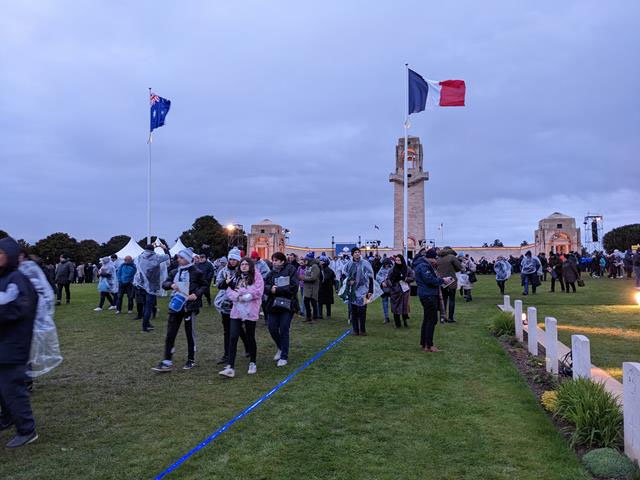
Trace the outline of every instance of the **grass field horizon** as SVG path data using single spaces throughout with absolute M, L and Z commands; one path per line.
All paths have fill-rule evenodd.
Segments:
M 383 324 L 380 301 L 368 308 L 368 337 L 348 337 L 286 386 L 166 478 L 185 479 L 217 478 L 252 479 L 291 478 L 320 479 L 425 479 L 590 479 L 563 437 L 555 428 L 497 341 L 487 332 L 487 323 L 501 299 L 492 277 L 480 276 L 472 303 L 457 302 L 457 324 L 436 326 L 436 344 L 445 351 L 441 355 L 420 352 L 418 338 L 422 309 L 413 297 L 410 328 L 398 330 Z M 166 300 L 162 300 L 154 334 L 143 334 L 131 315 L 116 316 L 112 311 L 92 312 L 98 297 L 95 285 L 73 286 L 71 305 L 58 307 L 56 315 L 64 361 L 54 372 L 36 381 L 33 403 L 41 439 L 25 449 L 1 452 L 0 479 L 151 479 L 268 391 L 300 365 L 347 329 L 345 305 L 336 305 L 333 318 L 309 326 L 293 321 L 290 366 L 278 369 L 272 360 L 275 349 L 264 325 L 258 327 L 258 375 L 246 375 L 246 358 L 239 359 L 236 378 L 228 381 L 217 376 L 222 334 L 218 313 L 207 307 L 198 318 L 198 369 L 157 375 L 149 369 L 161 358 L 166 322 Z M 591 280 L 575 295 L 541 293 L 526 299 L 544 315 L 554 315 L 560 325 L 579 326 L 580 311 L 585 311 L 584 323 L 595 322 L 591 328 L 604 328 L 588 311 L 614 307 L 626 298 L 620 282 Z M 634 362 L 633 345 L 616 331 L 614 336 L 587 333 L 592 340 L 592 360 L 601 367 L 613 368 L 619 357 Z M 186 358 L 186 344 L 182 330 L 178 337 L 175 360 L 179 367 Z M 637 325 L 613 312 L 616 324 L 637 333 Z M 519 298 L 515 277 L 507 285 L 512 298 Z M 4 431 L 0 439 L 5 442 L 10 435 Z M 598 352 L 601 345 L 612 353 Z M 560 329 L 560 335 L 576 333 Z

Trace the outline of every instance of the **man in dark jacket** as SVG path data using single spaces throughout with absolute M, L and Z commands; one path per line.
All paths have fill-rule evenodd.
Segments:
M 133 309 L 134 297 L 134 290 L 133 281 L 137 268 L 135 265 L 131 256 L 126 256 L 123 263 L 117 268 L 118 292 L 116 306 L 116 314 L 121 314 L 123 301 L 125 293 L 127 296 L 127 313 L 131 314 Z
M 212 264 L 207 258 L 206 254 L 201 254 L 196 257 L 195 267 L 202 273 L 203 277 L 207 284 L 207 288 L 205 292 L 204 291 L 204 296 L 207 300 L 209 306 L 212 306 L 211 294 L 210 292 L 211 284 L 215 274 L 214 268 Z
M 434 346 L 433 341 L 435 326 L 437 322 L 440 288 L 443 284 L 451 281 L 450 277 L 440 278 L 437 274 L 435 268 L 437 265 L 437 254 L 435 249 L 429 249 L 424 256 L 420 256 L 415 259 L 413 265 L 415 278 L 418 288 L 418 295 L 424 311 L 424 317 L 421 329 L 421 339 L 420 344 L 425 352 L 438 352 L 439 350 Z
M 30 402 L 26 379 L 26 369 L 30 351 L 37 306 L 38 297 L 30 281 L 18 270 L 19 246 L 13 238 L 7 237 L 0 241 L 0 432 L 15 424 L 17 435 L 5 445 L 9 448 L 16 448 L 33 442 L 38 438 Z
M 55 281 L 57 288 L 57 300 L 56 305 L 60 305 L 62 298 L 62 289 L 64 288 L 66 296 L 66 303 L 70 304 L 70 284 L 74 275 L 74 268 L 75 268 L 66 255 L 60 255 L 60 262 L 56 268 L 55 277 Z
M 461 261 L 457 259 L 457 253 L 450 247 L 445 247 L 438 252 L 437 269 L 438 274 L 442 277 L 450 277 L 454 280 L 452 284 L 446 287 L 442 288 L 442 293 L 444 309 L 442 313 L 441 322 L 455 323 L 454 317 L 457 286 L 457 281 L 456 272 L 460 272 L 462 269 Z M 445 318 L 448 309 L 448 319 Z
M 196 366 L 195 361 L 196 344 L 195 339 L 195 321 L 202 305 L 201 298 L 208 286 L 202 274 L 193 263 L 193 253 L 189 250 L 181 250 L 178 255 L 178 268 L 169 272 L 168 279 L 162 285 L 165 290 L 173 290 L 175 296 L 181 294 L 187 301 L 178 308 L 174 297 L 169 304 L 169 314 L 165 346 L 164 359 L 152 370 L 160 372 L 166 372 L 174 370 L 172 359 L 176 338 L 180 325 L 184 319 L 188 350 L 188 358 L 183 369 L 188 370 Z

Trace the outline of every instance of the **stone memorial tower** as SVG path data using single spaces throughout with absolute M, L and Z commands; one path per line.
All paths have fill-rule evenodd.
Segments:
M 408 208 L 408 252 L 411 257 L 417 253 L 421 245 L 426 244 L 425 219 L 425 208 L 424 185 L 428 178 L 428 172 L 423 170 L 423 151 L 419 137 L 409 136 L 408 141 Z M 394 250 L 403 251 L 403 197 L 404 175 L 404 137 L 400 137 L 395 150 L 395 172 L 390 175 L 389 180 L 394 186 Z

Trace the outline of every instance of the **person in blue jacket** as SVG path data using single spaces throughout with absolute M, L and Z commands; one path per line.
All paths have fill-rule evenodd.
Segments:
M 135 265 L 131 256 L 126 256 L 123 263 L 117 268 L 118 291 L 116 309 L 116 315 L 121 313 L 123 300 L 125 293 L 127 296 L 127 313 L 132 314 L 135 294 L 133 282 L 137 269 L 136 265 Z
M 450 283 L 452 279 L 448 277 L 440 278 L 436 272 L 437 258 L 437 251 L 433 248 L 426 251 L 424 255 L 420 255 L 414 260 L 413 265 L 415 279 L 418 288 L 417 292 L 424 311 L 423 323 L 421 329 L 420 344 L 425 352 L 439 352 L 440 350 L 434 346 L 434 332 L 438 317 L 438 312 L 440 301 L 440 287 L 446 283 Z
M 12 237 L 6 237 L 0 240 L 0 431 L 16 426 L 17 435 L 6 444 L 7 448 L 16 448 L 37 441 L 36 426 L 31 407 L 27 383 L 27 365 L 29 358 L 34 326 L 37 310 L 38 296 L 30 280 L 18 270 L 20 247 Z

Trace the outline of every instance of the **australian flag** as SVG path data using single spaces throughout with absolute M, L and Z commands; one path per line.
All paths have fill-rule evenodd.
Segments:
M 150 133 L 155 129 L 164 125 L 165 121 L 165 118 L 169 111 L 171 104 L 170 100 L 163 98 L 159 96 L 154 93 L 150 93 Z

